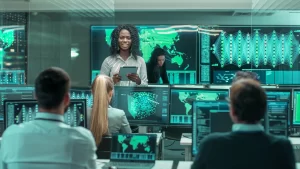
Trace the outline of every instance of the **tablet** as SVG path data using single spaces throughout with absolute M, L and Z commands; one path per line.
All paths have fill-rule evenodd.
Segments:
M 132 66 L 123 66 L 125 67 L 120 67 L 119 73 L 119 77 L 120 75 L 123 81 L 126 79 L 127 79 L 127 75 L 133 73 L 137 73 L 137 71 L 138 67 Z

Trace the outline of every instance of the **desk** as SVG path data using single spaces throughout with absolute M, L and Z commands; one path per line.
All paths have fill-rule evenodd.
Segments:
M 154 167 L 151 169 L 172 169 L 173 165 L 173 161 L 165 160 L 156 160 Z M 102 169 L 102 168 L 105 164 L 106 163 L 110 161 L 108 160 L 97 160 L 97 169 Z
M 190 133 L 183 133 L 180 140 L 180 145 L 184 146 L 185 150 L 185 161 L 192 161 L 192 134 Z M 294 146 L 300 146 L 300 138 L 298 138 L 288 137 L 288 139 L 292 142 L 290 143 Z M 298 162 L 300 162 L 300 158 L 299 156 L 299 160 L 297 160 L 298 158 L 297 159 L 298 152 L 295 151 L 296 160 Z M 297 162 L 297 165 L 298 169 L 300 169 L 300 163 L 298 164 Z M 295 148 L 293 149 L 295 150 Z
M 191 161 L 179 161 L 177 168 L 178 169 L 188 169 L 192 167 L 190 166 L 194 163 Z M 300 169 L 300 163 L 296 163 L 296 169 Z
M 177 168 L 178 169 L 190 169 L 192 164 L 194 163 L 191 161 L 179 161 Z
M 185 161 L 192 161 L 192 134 L 190 133 L 183 133 L 180 140 L 180 145 L 183 146 L 184 146 L 185 152 Z

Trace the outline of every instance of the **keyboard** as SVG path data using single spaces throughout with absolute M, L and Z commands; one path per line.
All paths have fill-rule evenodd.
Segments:
M 149 163 L 133 162 L 108 162 L 110 163 L 106 163 L 108 164 L 104 166 L 106 167 L 110 167 L 113 166 L 117 168 L 118 169 L 152 169 L 154 167 L 154 163 Z

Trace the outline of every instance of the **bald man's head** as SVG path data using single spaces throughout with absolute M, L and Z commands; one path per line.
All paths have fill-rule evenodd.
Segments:
M 230 97 L 231 113 L 232 119 L 236 122 L 255 123 L 261 120 L 264 116 L 266 111 L 267 105 L 267 99 L 266 94 L 264 90 L 260 85 L 260 83 L 252 79 L 249 79 L 245 78 L 247 79 L 242 79 L 238 80 L 232 84 L 232 86 L 230 90 Z

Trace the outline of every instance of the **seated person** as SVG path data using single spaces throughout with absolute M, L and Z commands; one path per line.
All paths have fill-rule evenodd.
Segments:
M 232 81 L 232 83 L 236 82 L 237 80 L 244 79 L 252 79 L 258 82 L 259 82 L 259 78 L 257 74 L 255 72 L 245 71 L 237 71 L 235 74 L 235 76 Z
M 168 76 L 167 75 L 165 59 L 166 52 L 161 48 L 157 48 L 155 49 L 154 49 L 151 55 L 151 57 L 148 63 L 147 64 L 147 71 L 148 83 L 157 84 L 169 84 Z
M 267 107 L 267 103 L 265 91 L 261 88 L 259 83 L 251 79 L 242 79 L 233 83 L 230 92 L 230 98 L 229 102 L 230 106 L 230 117 L 234 123 L 232 127 L 232 132 L 226 133 L 213 133 L 204 138 L 200 143 L 198 153 L 191 168 L 194 169 L 295 169 L 295 161 L 294 152 L 291 144 L 288 138 L 271 135 L 264 132 L 264 127 L 260 124 L 260 120 L 264 117 Z
M 131 129 L 128 121 L 123 110 L 112 108 L 109 104 L 112 98 L 113 94 L 113 90 L 114 84 L 111 78 L 105 75 L 98 75 L 95 79 L 92 85 L 93 103 L 92 109 L 88 109 L 87 113 L 88 121 L 88 127 L 91 131 L 94 136 L 97 145 L 99 145 L 102 139 L 102 136 L 115 133 L 131 133 Z
M 12 125 L 6 129 L 2 137 L 1 146 L 1 161 L 0 168 L 7 169 L 66 169 L 70 168 L 75 169 L 92 169 L 96 168 L 96 145 L 93 136 L 90 131 L 82 127 L 71 127 L 64 123 L 64 114 L 68 107 L 70 100 L 69 90 L 70 86 L 70 79 L 68 74 L 62 69 L 53 67 L 45 70 L 39 74 L 35 82 L 35 93 L 39 108 L 39 111 L 33 121 L 27 122 L 17 125 Z

